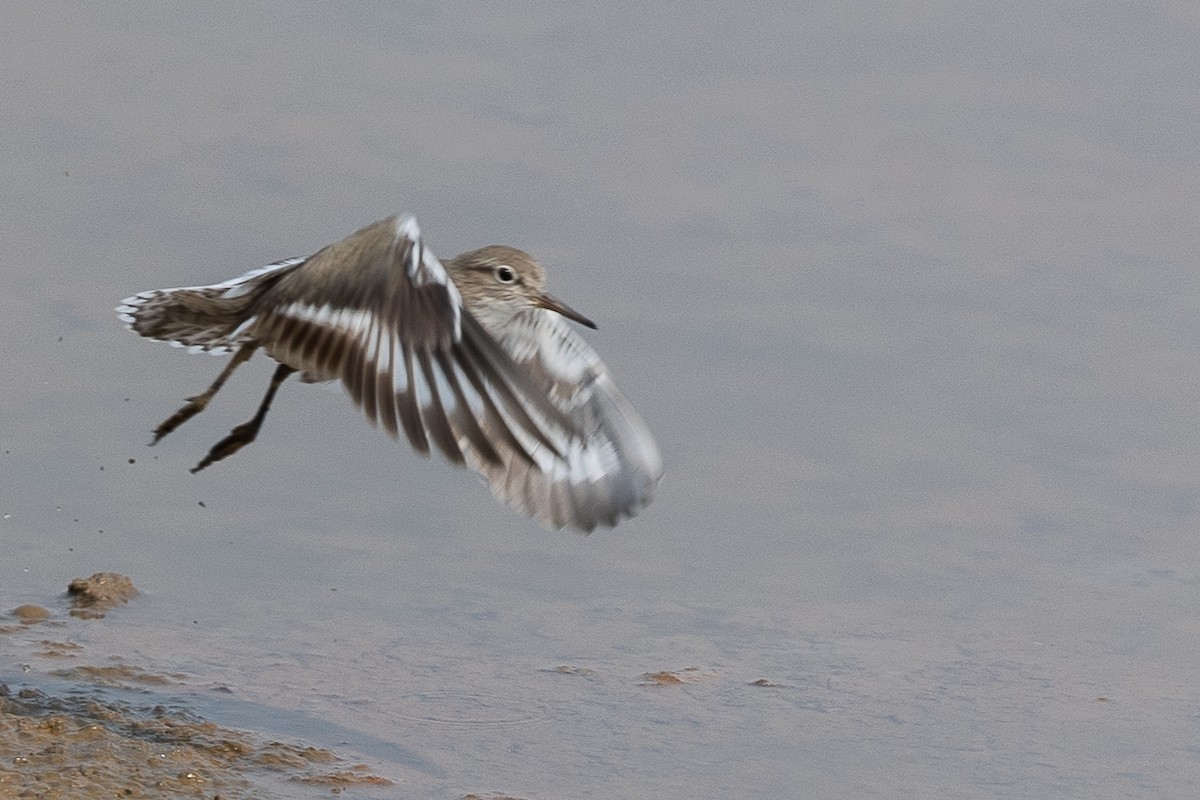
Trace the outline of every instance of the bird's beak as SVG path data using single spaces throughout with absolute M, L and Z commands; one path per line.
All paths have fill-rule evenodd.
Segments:
M 542 294 L 537 298 L 536 303 L 538 307 L 550 310 L 556 312 L 565 317 L 592 329 L 597 329 L 597 326 L 592 321 L 555 298 L 547 294 Z

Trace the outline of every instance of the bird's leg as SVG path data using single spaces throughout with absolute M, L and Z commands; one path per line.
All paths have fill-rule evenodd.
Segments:
M 186 404 L 158 426 L 154 432 L 154 438 L 151 445 L 156 443 L 192 417 L 204 410 L 213 397 L 218 392 L 235 369 L 250 358 L 258 345 L 252 344 L 247 344 L 238 349 L 230 361 L 209 388 L 201 394 L 187 398 Z
M 230 434 L 213 446 L 207 456 L 195 467 L 189 470 L 194 474 L 210 465 L 231 455 L 255 440 L 275 395 L 283 381 L 291 374 L 297 370 L 284 364 L 280 363 L 276 369 L 268 389 L 255 416 L 249 421 L 234 428 Z

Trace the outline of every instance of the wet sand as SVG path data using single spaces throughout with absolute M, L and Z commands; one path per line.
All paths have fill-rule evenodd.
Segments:
M 0 645 L 28 656 L 23 675 L 0 684 L 0 791 L 0 798 L 158 798 L 191 797 L 224 798 L 341 794 L 351 787 L 377 797 L 371 790 L 393 786 L 393 782 L 324 748 L 276 741 L 265 735 L 223 727 L 190 711 L 178 695 L 157 695 L 187 682 L 185 674 L 145 671 L 134 663 L 89 663 L 88 650 L 71 639 L 81 625 L 105 624 L 106 617 L 138 596 L 130 578 L 113 573 L 99 573 L 73 581 L 58 605 L 50 608 L 29 603 L 13 608 L 0 628 Z

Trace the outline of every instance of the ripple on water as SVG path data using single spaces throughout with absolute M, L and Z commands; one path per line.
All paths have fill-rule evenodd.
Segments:
M 473 692 L 449 690 L 434 690 L 403 695 L 399 700 L 398 716 L 409 721 L 441 725 L 469 727 L 502 727 L 531 725 L 545 722 L 551 719 L 546 709 L 534 700 L 517 697 L 504 697 Z

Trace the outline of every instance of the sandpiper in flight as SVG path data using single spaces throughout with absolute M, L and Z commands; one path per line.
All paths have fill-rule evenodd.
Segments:
M 611 379 L 606 365 L 563 318 L 594 328 L 589 320 L 544 292 L 545 271 L 531 256 L 515 248 L 494 245 L 460 255 L 443 265 L 425 246 L 414 217 L 396 216 L 372 224 L 306 258 L 286 259 L 214 285 L 145 291 L 124 300 L 116 311 L 134 332 L 197 352 L 234 353 L 230 362 L 206 391 L 192 398 L 154 431 L 154 443 L 203 410 L 235 369 L 260 348 L 279 363 L 256 415 L 215 445 L 193 473 L 253 442 L 281 383 L 294 371 L 307 383 L 339 379 L 366 415 L 396 438 L 401 429 L 415 450 L 428 455 L 431 441 L 451 462 L 479 471 L 496 496 L 550 528 L 612 526 L 649 504 L 662 473 L 662 459 L 647 427 Z

